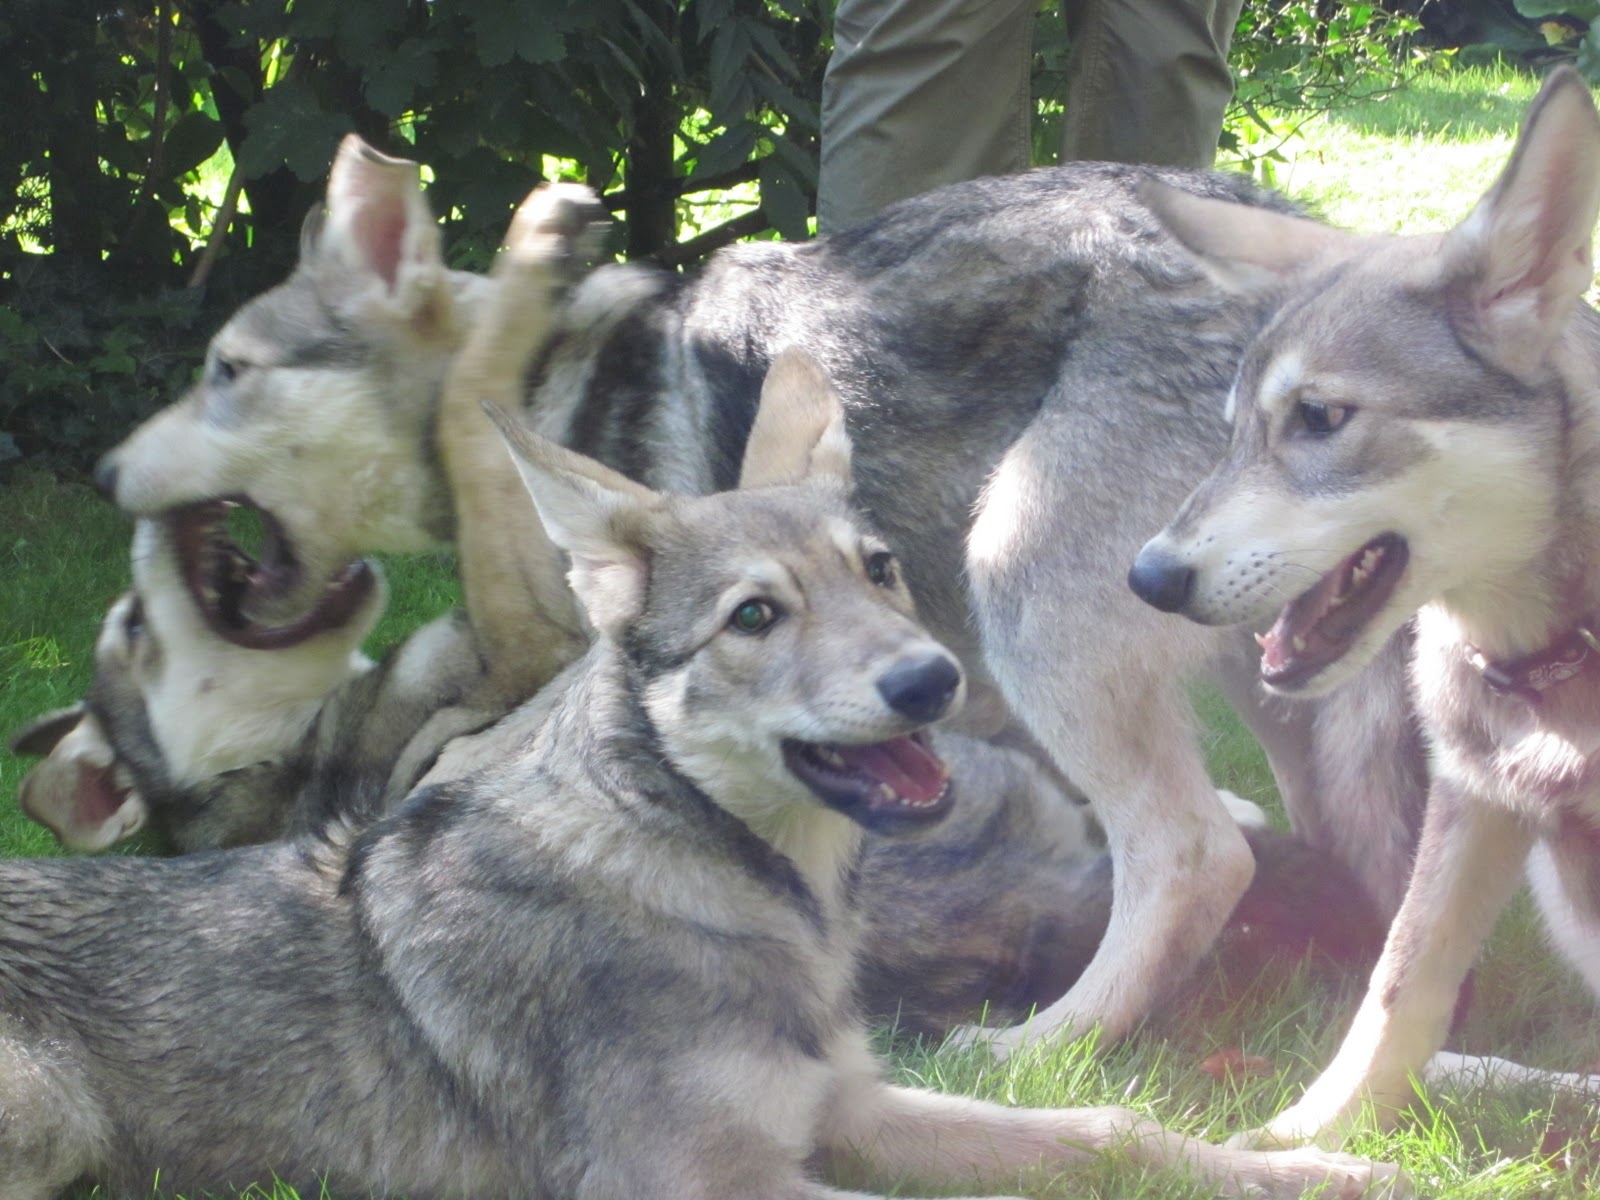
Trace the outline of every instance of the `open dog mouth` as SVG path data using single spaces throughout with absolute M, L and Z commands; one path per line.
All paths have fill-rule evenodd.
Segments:
M 282 527 L 269 511 L 258 510 L 264 532 L 258 559 L 250 557 L 228 533 L 228 511 L 248 502 L 237 498 L 221 498 L 187 506 L 171 513 L 177 552 L 184 581 L 208 627 L 228 642 L 249 649 L 281 649 L 297 645 L 324 631 L 343 626 L 353 618 L 376 587 L 376 576 L 369 563 L 360 559 L 345 565 L 326 581 L 317 597 L 305 610 L 287 620 L 270 620 L 265 616 L 292 600 L 305 578 Z
M 1359 633 L 1385 605 L 1407 567 L 1409 552 L 1406 540 L 1391 531 L 1372 539 L 1318 580 L 1314 586 L 1287 604 L 1268 633 L 1256 635 L 1262 651 L 1259 674 L 1268 685 L 1285 689 L 1298 688 L 1345 654 Z
M 926 733 L 920 731 L 872 744 L 810 743 L 790 739 L 783 742 L 782 750 L 786 768 L 824 802 L 872 830 L 882 832 L 934 823 L 948 812 L 952 797 L 948 767 L 931 749 Z

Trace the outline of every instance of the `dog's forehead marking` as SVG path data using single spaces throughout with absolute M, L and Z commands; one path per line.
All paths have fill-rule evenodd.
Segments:
M 870 539 L 864 538 L 862 532 L 852 523 L 842 518 L 831 518 L 827 523 L 827 532 L 833 543 L 847 562 L 855 562 L 860 556 L 862 545 Z
M 1305 383 L 1305 367 L 1300 351 L 1291 348 L 1280 351 L 1270 359 L 1261 374 L 1257 392 L 1257 407 L 1264 412 L 1277 412 Z

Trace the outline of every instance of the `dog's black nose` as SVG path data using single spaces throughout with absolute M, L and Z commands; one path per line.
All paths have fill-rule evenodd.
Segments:
M 961 681 L 960 669 L 954 661 L 945 655 L 936 655 L 923 659 L 897 665 L 880 678 L 877 685 L 880 694 L 895 712 L 920 723 L 932 722 L 948 710 Z
M 115 463 L 108 457 L 103 457 L 96 466 L 93 473 L 93 482 L 97 490 L 106 498 L 114 502 L 118 477 L 118 469 Z
M 1195 573 L 1191 567 L 1163 552 L 1146 546 L 1137 557 L 1128 575 L 1129 587 L 1145 602 L 1164 612 L 1177 613 L 1187 606 L 1193 586 Z

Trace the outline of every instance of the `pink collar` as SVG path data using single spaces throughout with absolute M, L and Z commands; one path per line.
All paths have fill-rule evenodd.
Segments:
M 1600 638 L 1591 629 L 1597 622 L 1585 621 L 1569 633 L 1538 652 L 1504 663 L 1494 663 L 1473 646 L 1467 646 L 1467 659 L 1491 689 L 1498 693 L 1516 695 L 1533 704 L 1541 703 L 1544 692 L 1575 677 L 1600 660 Z

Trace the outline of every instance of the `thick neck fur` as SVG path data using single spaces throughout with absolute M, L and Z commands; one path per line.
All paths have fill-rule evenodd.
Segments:
M 793 781 L 754 777 L 736 782 L 724 771 L 703 783 L 675 765 L 684 759 L 667 734 L 654 727 L 643 702 L 644 682 L 617 647 L 603 640 L 594 646 L 535 743 L 533 764 L 552 763 L 572 786 L 604 803 L 629 810 L 656 829 L 693 842 L 698 850 L 723 858 L 806 909 L 821 927 L 849 926 L 844 913 L 849 881 L 860 854 L 863 836 L 857 824 L 813 801 L 755 813 L 748 799 L 794 786 Z
M 1584 305 L 1572 320 L 1553 354 L 1552 404 L 1560 406 L 1558 436 L 1547 465 L 1549 493 L 1543 497 L 1526 539 L 1511 547 L 1501 569 L 1447 592 L 1433 606 L 1433 618 L 1453 623 L 1461 639 L 1496 661 L 1510 661 L 1538 652 L 1600 612 L 1600 385 L 1600 317 Z

